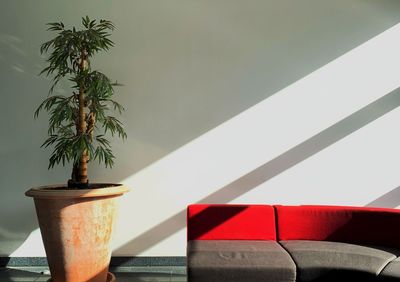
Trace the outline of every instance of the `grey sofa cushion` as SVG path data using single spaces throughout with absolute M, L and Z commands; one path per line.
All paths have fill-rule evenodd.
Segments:
M 389 263 L 381 272 L 379 276 L 380 277 L 379 281 L 383 281 L 387 282 L 392 281 L 400 281 L 400 258 L 397 258 Z
M 295 281 L 296 269 L 293 261 L 288 254 L 276 241 L 218 240 L 196 240 L 192 241 L 188 241 L 187 250 L 187 260 L 188 282 L 256 282 L 260 281 L 267 282 L 291 282 Z
M 303 282 L 308 281 L 376 281 L 377 276 L 386 265 L 397 257 L 398 251 L 393 249 L 351 244 L 338 242 L 297 240 L 292 240 L 288 241 L 280 241 L 283 247 L 287 250 L 294 260 L 297 266 L 297 280 Z

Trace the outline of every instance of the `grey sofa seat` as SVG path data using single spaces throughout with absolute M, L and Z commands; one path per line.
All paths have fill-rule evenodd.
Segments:
M 314 281 L 377 281 L 377 275 L 393 260 L 398 256 L 398 250 L 382 247 L 377 247 L 336 242 L 322 241 L 293 240 L 279 242 L 289 253 L 297 265 L 297 281 L 303 282 Z
M 236 240 L 194 240 L 188 242 L 187 249 L 188 281 L 193 282 L 226 282 L 294 282 L 296 279 L 296 267 L 293 261 L 289 255 L 276 241 Z

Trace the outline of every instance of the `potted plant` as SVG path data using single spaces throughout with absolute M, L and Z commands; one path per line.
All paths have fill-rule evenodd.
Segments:
M 91 60 L 99 51 L 106 51 L 115 44 L 109 39 L 114 26 L 109 20 L 91 20 L 87 16 L 82 19 L 83 30 L 67 29 L 62 22 L 48 24 L 49 30 L 57 33 L 55 37 L 41 45 L 41 54 L 49 52 L 48 65 L 41 73 L 54 78 L 48 96 L 40 105 L 35 113 L 35 118 L 43 109 L 49 113 L 48 139 L 43 143 L 44 147 L 54 146 L 49 163 L 49 169 L 58 164 L 72 163 L 72 175 L 67 184 L 36 187 L 26 192 L 26 196 L 33 197 L 50 270 L 52 282 L 81 282 L 85 281 L 98 282 L 112 281 L 116 279 L 108 270 L 111 254 L 109 243 L 116 210 L 116 199 L 129 190 L 121 184 L 99 183 L 90 183 L 88 179 L 87 168 L 89 162 L 97 160 L 105 163 L 105 167 L 112 167 L 114 158 L 110 144 L 106 137 L 108 135 L 126 138 L 126 134 L 120 121 L 109 113 L 110 110 L 123 111 L 123 107 L 113 99 L 113 87 L 119 84 L 113 82 L 103 73 L 92 69 Z M 68 79 L 72 85 L 71 95 L 57 95 L 54 90 L 59 81 Z

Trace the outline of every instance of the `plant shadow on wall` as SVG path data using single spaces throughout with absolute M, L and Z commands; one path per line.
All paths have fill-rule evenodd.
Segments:
M 373 102 L 303 142 L 247 174 L 197 202 L 198 203 L 227 203 L 246 193 L 312 156 L 335 143 L 370 123 L 400 106 L 400 88 L 399 88 Z M 163 240 L 169 237 L 185 227 L 186 221 L 186 210 L 182 210 L 159 224 L 138 236 L 117 250 L 117 252 L 128 252 L 124 250 L 135 250 L 136 255 L 141 253 Z M 400 204 L 400 200 L 390 204 L 396 206 Z M 395 188 L 394 193 L 398 196 L 400 190 Z M 384 203 L 379 200 L 379 204 Z
M 316 1 L 311 9 L 302 3 L 292 2 L 289 10 L 286 1 L 267 1 L 245 6 L 240 0 L 227 7 L 221 2 L 184 2 L 197 12 L 194 18 L 191 13 L 181 13 L 186 8 L 164 3 L 160 5 L 146 4 L 157 10 L 163 7 L 162 17 L 154 19 L 143 14 L 136 17 L 134 26 L 128 26 L 122 33 L 132 35 L 133 41 L 124 41 L 115 62 L 116 65 L 130 66 L 122 80 L 134 89 L 127 106 L 130 150 L 115 150 L 119 156 L 113 176 L 119 180 L 130 176 L 256 104 L 268 98 L 278 91 L 309 74 L 400 21 L 398 16 L 374 23 L 357 8 L 357 17 L 341 3 L 328 4 Z M 327 5 L 342 9 L 345 21 L 327 9 Z M 375 12 L 387 11 L 389 6 L 376 4 Z M 250 15 L 251 20 L 237 20 Z M 96 172 L 100 177 L 106 173 L 100 170 Z M 391 7 L 390 11 L 396 11 L 395 7 Z
M 0 33 L 0 42 L 0 90 L 2 101 L 0 107 L 2 114 L 0 125 L 3 134 L 0 140 L 0 169 L 2 173 L 0 180 L 0 186 L 3 191 L 0 202 L 0 255 L 7 255 L 11 253 L 21 245 L 32 231 L 38 227 L 32 216 L 32 206 L 27 204 L 28 200 L 21 196 L 32 183 L 39 182 L 41 177 L 34 168 L 41 163 L 47 163 L 46 158 L 40 158 L 37 148 L 38 140 L 36 143 L 37 131 L 33 125 L 32 118 L 27 118 L 27 114 L 33 118 L 33 105 L 37 104 L 33 89 L 39 89 L 41 82 L 36 78 L 42 67 L 37 46 L 32 46 L 23 39 L 16 35 Z M 57 178 L 57 173 L 49 177 Z
M 366 205 L 366 206 L 371 207 L 380 207 L 395 208 L 399 206 L 400 206 L 400 186 L 395 188 L 387 193 L 374 200 Z

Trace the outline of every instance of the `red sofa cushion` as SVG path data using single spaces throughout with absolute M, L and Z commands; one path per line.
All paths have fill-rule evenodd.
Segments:
M 187 239 L 190 240 L 276 240 L 276 234 L 274 208 L 268 205 L 252 205 L 212 204 L 194 204 L 187 207 Z
M 275 206 L 277 219 L 277 236 L 279 240 L 321 240 L 384 245 L 382 246 L 400 247 L 399 230 L 400 232 L 400 210 L 393 209 L 358 207 L 332 206 Z

